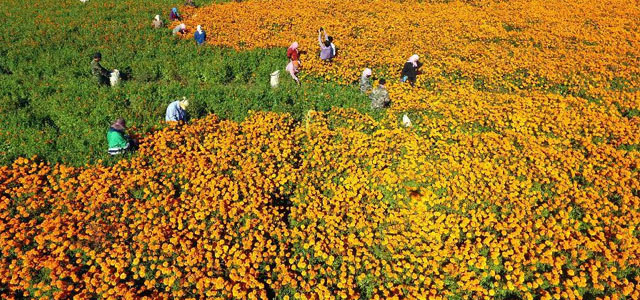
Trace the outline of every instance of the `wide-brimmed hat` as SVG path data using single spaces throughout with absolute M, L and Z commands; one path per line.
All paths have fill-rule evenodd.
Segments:
M 183 110 L 187 108 L 189 105 L 189 100 L 184 97 L 183 98 L 183 99 L 179 101 L 179 105 Z

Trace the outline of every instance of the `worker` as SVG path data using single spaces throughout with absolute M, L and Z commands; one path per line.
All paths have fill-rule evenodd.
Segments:
M 206 32 L 202 30 L 201 25 L 197 25 L 197 29 L 195 33 L 194 34 L 194 40 L 195 40 L 197 45 L 203 45 L 206 40 Z
M 125 134 L 126 124 L 124 118 L 119 118 L 111 125 L 107 132 L 108 150 L 109 155 L 116 155 L 126 153 L 124 152 L 135 150 L 136 145 L 135 141 Z
M 371 103 L 371 107 L 374 109 L 378 109 L 385 108 L 389 106 L 390 102 L 389 94 L 385 86 L 386 82 L 387 81 L 383 78 L 379 80 L 379 86 L 373 90 L 370 95 Z
M 97 80 L 100 85 L 108 85 L 109 83 L 109 77 L 111 76 L 111 72 L 104 68 L 100 63 L 102 57 L 100 52 L 98 52 L 94 54 L 93 59 L 91 62 L 91 67 L 92 73 Z
M 422 64 L 419 60 L 419 56 L 417 54 L 413 54 L 404 65 L 401 74 L 401 82 L 409 82 L 414 87 L 417 77 L 417 75 Z
M 320 48 L 320 59 L 326 62 L 330 62 L 333 58 L 333 51 L 331 47 L 331 42 L 327 39 L 327 35 L 323 28 L 319 28 L 321 29 L 318 32 L 318 41 Z M 324 42 L 322 38 L 322 33 L 324 33 L 325 37 Z
M 154 18 L 154 20 L 152 22 L 152 26 L 154 29 L 158 29 L 164 27 L 164 24 L 160 18 L 160 15 L 156 15 Z
M 185 122 L 189 119 L 186 110 L 189 105 L 189 101 L 184 96 L 183 99 L 174 101 L 170 103 L 167 107 L 166 112 L 165 121 L 170 122 Z
M 371 92 L 372 86 L 371 82 L 372 70 L 368 68 L 365 68 L 362 73 L 360 80 L 360 88 L 361 92 L 367 94 Z
M 178 12 L 177 8 L 173 7 L 175 8 L 172 8 L 170 14 L 170 18 L 168 18 L 172 21 L 181 20 L 181 17 Z
M 178 25 L 173 29 L 173 35 L 181 34 L 185 34 L 186 32 L 186 25 L 183 23 L 182 23 Z

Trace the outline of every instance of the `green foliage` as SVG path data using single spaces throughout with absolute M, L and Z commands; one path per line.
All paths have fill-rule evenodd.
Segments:
M 616 77 L 611 80 L 610 87 L 610 89 L 616 91 L 623 91 L 629 89 L 630 85 L 630 81 L 625 78 L 621 77 Z
M 284 49 L 260 49 L 243 52 L 207 46 L 199 47 L 191 40 L 182 40 L 172 36 L 169 28 L 154 30 L 150 25 L 153 15 L 160 14 L 166 22 L 171 7 L 181 5 L 183 1 L 132 0 L 118 1 L 66 1 L 44 0 L 35 2 L 0 3 L 0 17 L 8 22 L 0 31 L 0 112 L 3 116 L 0 129 L 0 164 L 6 164 L 21 156 L 38 156 L 50 161 L 78 165 L 96 162 L 101 159 L 108 163 L 115 161 L 106 154 L 106 131 L 110 123 L 119 116 L 125 118 L 132 134 L 142 135 L 163 125 L 165 109 L 170 102 L 185 96 L 191 99 L 190 114 L 195 118 L 211 113 L 234 120 L 242 120 L 250 110 L 268 110 L 290 113 L 300 120 L 308 109 L 326 110 L 333 106 L 345 106 L 367 111 L 369 100 L 354 86 L 344 86 L 304 77 L 302 87 L 297 87 L 284 71 L 286 60 Z M 119 87 L 100 87 L 91 75 L 89 64 L 93 53 L 102 52 L 102 65 L 108 69 L 119 69 L 125 78 Z M 269 84 L 269 73 L 281 69 L 280 87 L 272 89 Z M 195 1 L 201 5 L 218 1 Z M 216 38 L 211 31 L 210 38 Z
M 522 28 L 519 27 L 515 25 L 506 23 L 503 23 L 502 25 L 506 32 L 516 31 L 517 32 L 522 31 Z

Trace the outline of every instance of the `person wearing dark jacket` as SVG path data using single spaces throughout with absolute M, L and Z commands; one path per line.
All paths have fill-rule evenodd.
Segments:
M 333 37 L 331 36 L 326 35 L 326 31 L 325 33 L 325 37 L 326 39 L 330 44 L 331 49 L 332 49 L 331 53 L 332 59 L 334 56 L 335 58 L 337 54 L 336 50 L 336 47 L 333 42 Z
M 102 85 L 108 85 L 109 83 L 109 78 L 111 74 L 112 73 L 100 65 L 101 58 L 101 52 L 100 54 L 99 52 L 94 54 L 93 59 L 91 62 L 91 69 L 92 73 L 97 79 L 99 84 Z
M 413 86 L 415 85 L 416 79 L 420 68 L 422 64 L 419 60 L 419 55 L 413 54 L 404 65 L 401 74 L 401 82 L 409 82 Z

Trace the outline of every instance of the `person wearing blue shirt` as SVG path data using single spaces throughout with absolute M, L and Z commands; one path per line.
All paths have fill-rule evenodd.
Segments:
M 189 105 L 189 101 L 184 96 L 183 99 L 175 101 L 169 104 L 166 110 L 166 114 L 165 121 L 168 122 L 186 122 L 188 118 L 188 113 L 187 115 L 186 109 Z
M 198 25 L 197 28 L 196 32 L 194 34 L 194 38 L 197 44 L 197 45 L 201 45 L 205 42 L 206 38 L 206 32 L 202 30 L 201 25 Z

